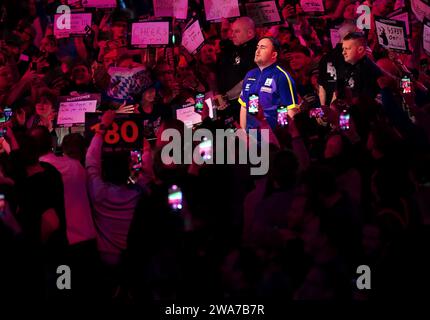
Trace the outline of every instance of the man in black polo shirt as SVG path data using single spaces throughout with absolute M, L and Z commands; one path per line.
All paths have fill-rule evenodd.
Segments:
M 366 49 L 367 45 L 365 37 L 362 33 L 355 32 L 349 34 L 344 37 L 342 44 L 344 60 L 346 61 L 345 71 L 342 77 L 338 79 L 338 85 L 339 99 L 344 96 L 346 91 L 351 91 L 353 99 L 361 96 L 366 96 L 374 99 L 380 90 L 377 80 L 379 77 L 383 76 L 383 73 L 376 64 L 369 59 L 366 55 Z
M 236 101 L 239 96 L 242 88 L 242 81 L 248 71 L 256 67 L 254 61 L 254 57 L 257 44 L 254 21 L 248 17 L 239 17 L 232 25 L 232 41 L 234 46 L 227 46 L 225 51 L 222 52 L 218 60 L 217 77 L 217 82 L 219 93 L 223 98 L 220 104 L 222 109 L 228 102 L 230 111 L 227 113 L 234 115 L 238 120 L 239 116 L 240 106 Z
M 348 34 L 357 30 L 356 25 L 349 23 L 345 23 L 339 28 L 338 32 L 340 37 L 339 43 L 331 50 L 327 54 L 323 56 L 319 63 L 319 75 L 318 77 L 320 105 L 328 105 L 332 102 L 333 95 L 337 87 L 337 80 L 343 77 L 343 75 L 346 63 L 342 53 L 342 39 Z

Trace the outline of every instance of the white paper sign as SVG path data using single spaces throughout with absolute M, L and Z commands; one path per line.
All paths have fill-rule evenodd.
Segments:
M 200 27 L 199 21 L 197 20 L 189 26 L 184 32 L 182 36 L 182 44 L 187 50 L 190 54 L 193 54 L 204 42 L 204 37 Z
M 131 45 L 136 46 L 159 45 L 167 45 L 169 42 L 169 22 L 165 21 L 159 21 L 157 22 L 137 22 L 132 24 L 132 28 Z
M 92 23 L 92 17 L 91 13 L 72 13 L 70 17 L 70 29 L 58 29 L 57 22 L 58 18 L 62 15 L 56 14 L 54 18 L 54 34 L 56 38 L 63 38 L 68 37 L 71 35 L 85 35 L 86 33 L 85 27 L 87 26 L 91 27 Z
M 116 0 L 82 0 L 82 4 L 84 7 L 103 8 L 115 8 L 117 5 Z
M 97 100 L 90 100 L 88 101 L 62 102 L 60 102 L 57 121 L 57 125 L 67 126 L 71 126 L 77 124 L 85 124 L 85 112 L 95 112 L 97 104 Z
M 157 17 L 170 17 L 174 16 L 178 19 L 184 20 L 187 18 L 188 8 L 188 0 L 153 0 L 154 16 Z
M 404 29 L 404 22 L 385 19 L 376 18 L 375 21 L 377 32 L 379 44 L 387 48 L 396 50 L 407 51 L 407 43 L 405 38 Z
M 187 107 L 179 109 L 176 110 L 176 117 L 177 119 L 182 121 L 183 122 L 189 127 L 202 121 L 201 116 L 200 114 L 195 112 L 194 106 L 190 106 L 192 107 Z
M 341 41 L 341 38 L 338 29 L 330 29 L 330 36 L 332 47 L 333 48 L 335 48 L 337 44 Z
M 389 16 L 388 17 L 393 20 L 400 21 L 406 22 L 405 23 L 406 29 L 406 33 L 409 37 L 410 33 L 409 20 L 409 17 L 408 12 L 404 12 L 402 13 L 397 15 Z
M 206 21 L 216 20 L 220 20 L 223 18 L 239 17 L 240 15 L 238 0 L 204 0 L 204 5 L 206 16 Z
M 323 0 L 300 0 L 300 5 L 303 11 L 306 12 L 324 12 L 324 9 Z
M 430 23 L 428 20 L 428 22 L 424 24 L 423 35 L 423 47 L 427 54 L 428 55 L 430 55 Z
M 279 11 L 276 5 L 275 1 L 263 1 L 265 2 L 247 3 L 245 5 L 247 14 L 255 23 L 258 26 L 276 23 L 281 21 Z
M 422 0 L 411 0 L 411 7 L 413 12 L 419 21 L 423 22 L 425 18 L 430 19 L 430 9 L 429 0 L 424 1 Z

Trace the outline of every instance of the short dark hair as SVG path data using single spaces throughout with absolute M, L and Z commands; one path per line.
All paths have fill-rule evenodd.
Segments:
M 128 178 L 130 174 L 129 165 L 129 153 L 125 151 L 121 151 L 119 152 L 104 152 L 102 156 L 102 173 L 104 181 L 116 185 L 123 185 L 127 184 Z
M 261 37 L 260 41 L 264 39 L 266 39 L 270 40 L 274 49 L 274 51 L 278 53 L 279 55 L 281 51 L 281 46 L 279 40 L 273 37 L 267 36 L 262 38 Z
M 30 135 L 34 141 L 38 151 L 39 156 L 40 155 L 44 155 L 52 151 L 53 145 L 53 137 L 47 127 L 38 125 L 30 130 Z
M 367 40 L 364 34 L 365 33 L 357 32 L 350 32 L 352 33 L 348 33 L 343 39 L 344 40 L 357 40 L 360 44 L 362 46 L 366 47 L 367 45 Z

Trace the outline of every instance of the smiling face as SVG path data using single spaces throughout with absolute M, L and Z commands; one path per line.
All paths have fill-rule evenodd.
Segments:
M 152 87 L 144 91 L 143 96 L 142 98 L 143 102 L 149 102 L 151 103 L 155 101 L 156 96 L 156 92 L 155 88 Z
M 74 82 L 78 85 L 84 84 L 88 84 L 91 80 L 91 76 L 89 71 L 87 67 L 84 65 L 76 65 L 72 70 L 72 77 Z
M 36 112 L 36 114 L 42 117 L 47 117 L 51 114 L 53 110 L 53 106 L 51 102 L 47 99 L 46 98 L 42 98 L 35 106 Z

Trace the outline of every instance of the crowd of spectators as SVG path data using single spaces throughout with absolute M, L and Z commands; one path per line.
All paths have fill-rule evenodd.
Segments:
M 151 1 L 120 0 L 114 10 L 94 10 L 91 30 L 87 35 L 56 39 L 53 30 L 53 18 L 57 7 L 67 1 L 40 0 L 4 1 L 0 3 L 0 109 L 11 108 L 13 116 L 0 124 L 0 192 L 3 196 L 0 215 L 0 299 L 64 300 L 136 303 L 155 301 L 262 298 L 287 300 L 370 300 L 420 297 L 430 285 L 428 257 L 430 245 L 430 74 L 429 59 L 422 47 L 423 25 L 410 9 L 410 1 L 378 0 L 363 3 L 371 7 L 371 29 L 362 31 L 356 25 L 358 1 L 324 0 L 325 14 L 305 14 L 299 4 L 277 0 L 284 21 L 279 25 L 261 27 L 248 17 L 212 22 L 205 21 L 202 0 L 189 0 L 189 17 L 199 18 L 206 42 L 192 55 L 178 41 L 186 26 L 184 21 L 172 20 L 176 43 L 170 47 L 135 49 L 128 47 L 130 20 L 150 16 Z M 264 127 L 272 131 L 269 172 L 263 176 L 250 176 L 249 165 L 166 165 L 162 160 L 162 132 L 167 129 L 185 130 L 183 123 L 175 117 L 175 110 L 195 100 L 196 94 L 211 92 L 218 107 L 215 118 L 204 117 L 199 126 L 210 130 L 239 127 L 241 82 L 248 71 L 256 67 L 253 59 L 259 38 L 274 37 L 281 43 L 277 63 L 292 76 L 300 105 L 286 127 Z M 130 105 L 152 131 L 152 139 L 142 140 L 143 162 L 137 173 L 131 168 L 129 151 L 108 152 L 103 149 L 103 136 L 118 114 Z M 103 112 L 100 128 L 90 140 L 86 139 L 83 127 L 57 127 L 59 96 L 102 95 L 97 110 Z M 393 52 L 378 43 L 373 16 L 385 16 L 404 4 L 409 11 L 410 24 L 409 53 Z M 113 69 L 119 67 L 137 71 L 124 96 L 116 86 Z M 64 264 L 71 268 L 72 290 L 57 290 L 57 267 Z M 368 265 L 372 271 L 372 290 L 359 290 L 356 285 L 359 265 Z M 182 210 L 172 210 L 167 197 L 173 184 L 179 187 L 183 195 Z M 341 41 L 332 48 L 329 29 L 338 28 Z M 339 125 L 339 119 L 346 110 L 351 115 L 348 129 Z M 410 93 L 400 86 L 404 75 L 412 80 Z M 79 9 L 79 1 L 73 1 L 72 10 Z

